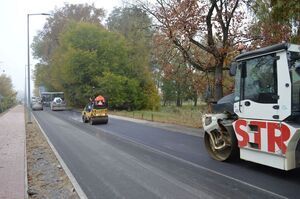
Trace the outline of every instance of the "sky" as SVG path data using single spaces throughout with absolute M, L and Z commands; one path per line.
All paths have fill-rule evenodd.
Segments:
M 19 94 L 24 93 L 25 83 L 25 67 L 27 67 L 27 14 L 38 13 L 49 13 L 56 8 L 63 7 L 64 3 L 75 4 L 86 3 L 90 4 L 94 3 L 96 8 L 104 8 L 108 15 L 114 7 L 122 6 L 122 0 L 45 0 L 0 0 L 1 4 L 0 9 L 0 23 L 1 27 L 0 32 L 0 74 L 4 73 L 9 76 L 12 80 L 14 88 Z M 38 31 L 41 31 L 46 21 L 47 16 L 30 16 L 30 21 L 29 25 L 30 33 L 30 45 L 32 42 L 32 38 L 36 35 Z M 30 57 L 31 69 L 33 69 L 34 65 L 38 61 L 33 59 L 32 54 Z M 33 83 L 31 80 L 31 92 L 32 90 Z

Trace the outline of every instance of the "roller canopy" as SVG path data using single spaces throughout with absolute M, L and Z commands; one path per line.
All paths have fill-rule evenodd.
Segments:
M 95 101 L 100 101 L 105 102 L 105 98 L 103 96 L 99 95 L 95 98 Z

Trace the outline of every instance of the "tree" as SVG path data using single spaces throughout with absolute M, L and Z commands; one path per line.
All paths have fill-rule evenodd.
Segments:
M 283 0 L 271 0 L 272 10 L 271 14 L 272 18 L 278 22 L 289 24 L 291 28 L 290 30 L 291 36 L 290 40 L 291 42 L 300 43 L 300 5 L 298 0 L 291 0 L 287 1 Z
M 56 90 L 64 91 L 67 98 L 71 105 L 79 106 L 85 103 L 91 97 L 100 94 L 108 97 L 112 108 L 138 109 L 153 105 L 145 101 L 145 95 L 143 90 L 147 88 L 141 84 L 139 79 L 131 74 L 131 63 L 129 59 L 130 49 L 128 43 L 124 37 L 117 33 L 110 32 L 103 28 L 87 23 L 72 23 L 66 31 L 60 34 L 59 41 L 60 45 L 56 49 L 51 59 L 49 84 Z
M 54 10 L 51 15 L 47 20 L 47 22 L 44 27 L 42 31 L 35 37 L 32 45 L 34 58 L 41 60 L 41 63 L 49 63 L 51 56 L 55 49 L 59 44 L 59 36 L 68 26 L 72 22 L 88 22 L 96 25 L 102 27 L 101 23 L 105 15 L 104 9 L 95 8 L 94 4 L 90 5 L 86 4 L 65 4 L 62 8 Z
M 149 45 L 144 37 L 140 36 L 139 30 L 133 29 L 126 37 L 116 29 L 108 31 L 97 21 L 93 21 L 94 17 L 87 17 L 87 22 L 75 22 L 80 19 L 73 20 L 73 14 L 66 15 L 73 10 L 68 7 L 57 12 L 58 17 L 54 18 L 52 23 L 48 22 L 43 31 L 47 36 L 40 34 L 33 46 L 36 54 L 40 58 L 40 62 L 37 66 L 35 72 L 35 79 L 36 84 L 41 84 L 48 88 L 65 92 L 66 97 L 72 105 L 81 106 L 89 98 L 95 94 L 92 88 L 94 87 L 100 91 L 109 91 L 98 89 L 104 74 L 112 74 L 112 77 L 122 80 L 123 85 L 119 85 L 122 89 L 128 93 L 133 104 L 127 105 L 123 105 L 130 109 L 139 108 L 153 109 L 159 107 L 159 96 L 150 72 L 149 49 L 144 45 Z M 42 51 L 40 47 L 49 42 L 49 41 L 56 41 L 51 48 L 51 52 L 47 52 L 45 57 L 42 56 Z M 88 9 L 83 16 L 89 16 L 95 12 Z M 121 19 L 117 17 L 111 20 L 111 25 Z M 113 107 L 122 107 L 122 105 L 117 101 Z M 65 18 L 60 18 L 61 12 L 64 13 Z M 112 93 L 101 93 L 110 97 Z M 122 99 L 125 104 L 130 101 Z M 137 83 L 139 92 L 137 92 L 136 84 Z M 55 24 L 64 24 L 57 26 Z
M 298 1 L 293 0 L 289 1 L 275 0 L 258 0 L 256 1 L 249 1 L 249 6 L 254 14 L 252 25 L 250 28 L 251 37 L 253 38 L 252 46 L 258 46 L 262 47 L 278 43 L 285 42 L 291 42 L 300 43 L 300 9 Z
M 198 102 L 198 100 L 202 93 L 204 93 L 206 88 L 207 83 L 209 83 L 207 80 L 207 73 L 205 76 L 205 73 L 192 69 L 191 69 L 190 73 L 190 77 L 188 82 L 187 99 L 191 99 L 194 103 L 195 108 L 196 107 Z
M 1 74 L 0 77 L 0 95 L 2 95 L 4 97 L 12 95 L 14 92 L 12 83 L 11 78 L 4 74 Z
M 220 99 L 223 95 L 223 70 L 227 68 L 224 65 L 225 61 L 230 49 L 244 36 L 242 27 L 243 13 L 239 8 L 241 4 L 241 0 L 212 0 L 208 1 L 202 0 L 156 0 L 156 4 L 153 6 L 141 3 L 142 8 L 155 17 L 158 23 L 157 27 L 177 48 L 181 52 L 184 59 L 187 62 L 196 69 L 203 72 L 212 71 L 214 72 L 215 99 Z M 209 53 L 213 57 L 213 61 L 209 63 L 203 62 L 202 57 L 194 56 L 201 52 Z
M 143 107 L 146 107 L 148 109 L 158 108 L 159 104 L 159 100 L 158 91 L 155 85 L 152 72 L 151 70 L 153 69 L 152 57 L 151 57 L 153 48 L 152 43 L 152 37 L 153 33 L 152 26 L 152 21 L 146 12 L 136 6 L 120 8 L 115 8 L 109 16 L 107 22 L 107 26 L 110 31 L 116 32 L 121 34 L 125 37 L 128 42 L 129 48 L 128 54 L 129 62 L 131 68 L 128 72 L 128 76 L 134 78 L 138 79 L 144 96 L 143 99 Z
M 38 86 L 43 86 L 47 88 L 49 89 L 47 90 L 53 90 L 52 81 L 51 67 L 48 65 L 47 64 L 37 63 L 35 66 L 35 68 L 33 74 L 34 83 L 36 88 L 40 87 Z
M 6 74 L 1 74 L 0 77 L 0 113 L 11 107 L 15 104 L 16 104 L 16 98 L 17 92 L 14 91 L 12 83 L 11 78 L 5 75 Z
M 100 93 L 104 93 L 108 97 L 109 103 L 110 108 L 117 109 L 122 109 L 131 110 L 138 109 L 142 108 L 142 103 L 143 99 L 142 90 L 137 80 L 133 79 L 123 76 L 114 74 L 110 72 L 105 72 L 102 76 L 98 76 L 96 82 L 97 80 L 98 89 L 96 89 L 96 92 Z
M 95 7 L 94 4 L 90 5 L 86 4 L 65 4 L 63 8 L 56 9 L 52 12 L 50 17 L 47 20 L 47 22 L 44 26 L 43 30 L 35 37 L 32 45 L 34 58 L 41 60 L 35 67 L 34 75 L 35 81 L 35 87 L 44 86 L 49 90 L 53 90 L 54 88 L 52 84 L 53 79 L 55 79 L 54 75 L 51 73 L 52 69 L 52 65 L 51 61 L 54 53 L 59 45 L 59 38 L 60 34 L 66 30 L 71 23 L 76 22 L 87 22 L 97 25 L 95 26 L 103 27 L 101 23 L 105 15 L 104 10 Z
M 59 40 L 60 44 L 57 48 L 52 57 L 51 68 L 51 85 L 57 90 L 61 90 L 65 91 L 67 98 L 71 100 L 77 105 L 84 103 L 87 99 L 93 95 L 92 90 L 93 86 L 97 87 L 98 79 L 99 75 L 101 77 L 106 70 L 121 75 L 127 74 L 128 68 L 127 48 L 125 39 L 121 36 L 117 34 L 109 32 L 103 28 L 87 23 L 74 23 L 69 26 L 68 30 L 61 34 Z
M 163 63 L 162 68 L 162 85 L 161 89 L 163 94 L 164 104 L 165 105 L 167 101 L 176 101 L 176 106 L 182 106 L 183 100 L 194 100 L 194 106 L 197 106 L 197 102 L 200 95 L 205 89 L 205 83 L 206 81 L 204 72 L 199 72 L 192 68 L 189 64 L 182 61 L 180 55 L 174 58 L 168 62 Z
M 167 39 L 162 35 L 156 33 L 153 40 L 153 44 L 155 47 L 154 55 L 157 74 L 161 75 L 156 75 L 157 81 L 161 81 L 160 85 L 161 88 L 164 105 L 168 102 L 172 101 L 176 101 L 176 106 L 181 106 L 183 100 L 193 100 L 196 107 L 198 99 L 203 92 L 205 87 L 209 81 L 207 81 L 207 74 L 202 71 L 198 71 L 193 68 L 189 63 L 186 63 L 180 51 Z M 209 58 L 203 58 L 209 62 Z M 205 57 L 210 57 L 208 56 L 202 56 Z

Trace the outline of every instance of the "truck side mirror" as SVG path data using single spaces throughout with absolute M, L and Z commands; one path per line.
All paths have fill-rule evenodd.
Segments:
M 238 62 L 233 62 L 230 64 L 229 75 L 231 76 L 235 76 L 236 75 L 237 63 Z

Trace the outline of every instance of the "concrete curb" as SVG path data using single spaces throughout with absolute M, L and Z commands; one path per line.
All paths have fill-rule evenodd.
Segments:
M 75 177 L 73 175 L 63 160 L 53 145 L 46 134 L 42 128 L 34 115 L 32 114 L 33 117 L 40 129 L 44 136 L 47 141 L 47 142 L 51 148 L 59 162 L 67 175 L 75 189 L 77 193 L 80 198 L 81 199 L 88 199 L 88 198 L 84 192 L 81 188 Z

